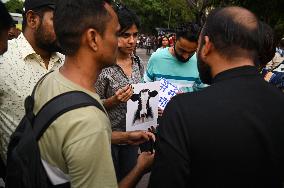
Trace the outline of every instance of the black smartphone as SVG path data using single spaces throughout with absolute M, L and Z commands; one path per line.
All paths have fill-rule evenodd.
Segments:
M 140 151 L 143 152 L 149 152 L 149 150 L 152 154 L 153 153 L 154 147 L 154 142 L 151 138 L 150 140 L 139 145 Z

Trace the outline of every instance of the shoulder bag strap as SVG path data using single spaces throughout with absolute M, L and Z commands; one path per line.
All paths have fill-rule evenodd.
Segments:
M 58 118 L 58 117 L 67 112 L 78 108 L 90 106 L 94 106 L 96 107 L 106 114 L 105 110 L 104 109 L 98 101 L 89 95 L 81 91 L 70 91 L 57 96 L 52 99 L 45 104 L 37 114 L 34 120 L 33 127 L 35 135 L 37 140 L 41 139 L 40 138 L 52 122 Z

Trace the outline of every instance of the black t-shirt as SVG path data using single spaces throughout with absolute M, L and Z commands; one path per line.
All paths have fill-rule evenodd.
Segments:
M 149 184 L 149 188 L 181 188 L 190 187 L 197 188 L 210 187 L 227 188 L 238 187 L 242 188 L 247 187 L 270 187 L 281 187 L 281 181 L 283 180 L 284 160 L 284 120 L 283 116 L 284 108 L 284 95 L 277 89 L 265 82 L 258 73 L 256 68 L 248 66 L 232 69 L 221 73 L 216 76 L 212 85 L 205 89 L 197 92 L 178 95 L 171 100 L 165 110 L 159 127 L 155 160 L 152 171 Z

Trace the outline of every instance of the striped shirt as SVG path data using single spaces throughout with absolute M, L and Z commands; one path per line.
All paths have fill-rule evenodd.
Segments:
M 178 87 L 181 91 L 186 92 L 191 92 L 199 89 L 205 86 L 201 83 L 197 66 L 197 60 L 195 54 L 188 62 L 184 63 L 179 61 L 169 52 L 169 48 L 165 48 L 153 53 L 149 60 L 146 71 L 144 75 L 144 82 L 150 82 L 160 80 L 162 77 Z

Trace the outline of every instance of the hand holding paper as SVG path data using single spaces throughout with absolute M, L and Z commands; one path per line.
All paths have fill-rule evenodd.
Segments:
M 160 83 L 158 80 L 157 82 L 153 82 L 134 84 L 134 93 L 131 98 L 127 103 L 126 126 L 126 131 L 143 130 L 147 130 L 149 127 L 158 125 L 157 124 L 158 110 L 158 101 L 159 99 L 158 92 L 160 88 Z
M 131 85 L 130 84 L 120 89 L 115 93 L 114 98 L 115 99 L 117 103 L 126 102 L 130 99 L 133 93 L 133 89 Z
M 128 144 L 131 145 L 138 145 L 145 142 L 149 141 L 151 138 L 154 142 L 155 140 L 155 135 L 153 133 L 146 131 L 131 131 L 127 132 L 128 134 Z

